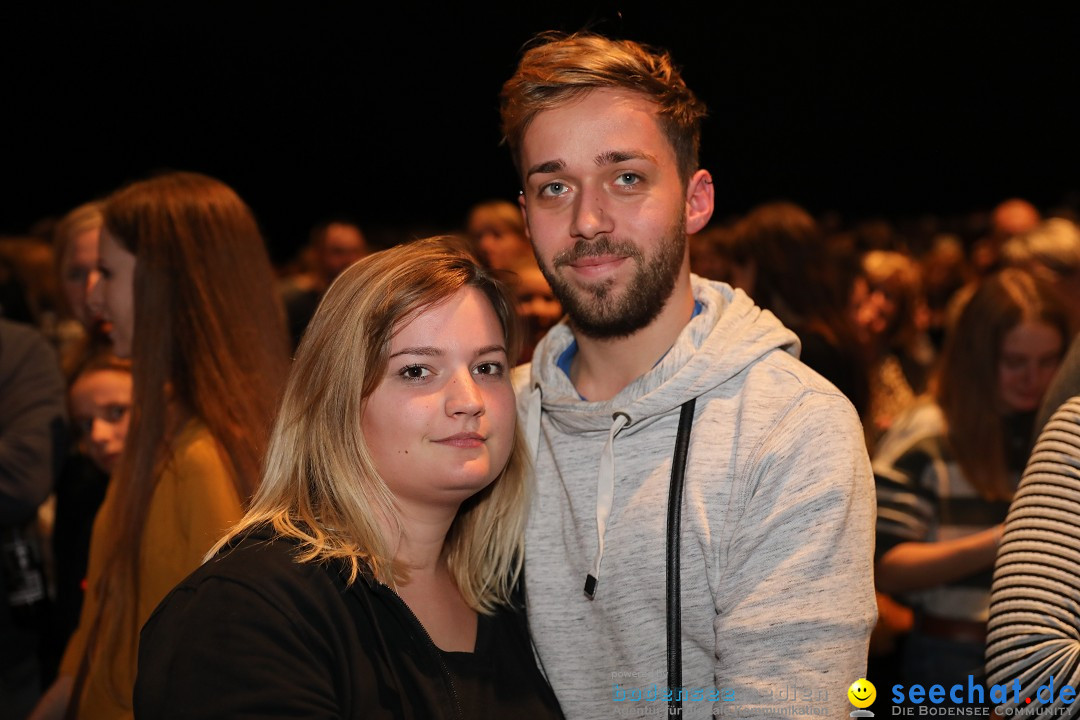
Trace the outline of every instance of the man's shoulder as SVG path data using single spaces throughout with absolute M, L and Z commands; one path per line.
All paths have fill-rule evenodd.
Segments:
M 731 388 L 725 383 L 706 393 L 707 398 L 733 396 L 741 407 L 780 412 L 799 406 L 808 405 L 821 408 L 829 407 L 845 413 L 856 413 L 847 397 L 824 377 L 781 348 L 777 348 L 763 355 L 754 363 L 750 364 L 735 378 L 736 382 Z
M 43 334 L 34 327 L 0 318 L 0 380 L 9 379 L 5 376 L 19 376 L 20 382 L 25 378 L 55 379 L 63 392 L 61 372 L 58 357 Z
M 770 373 L 770 379 L 776 382 L 781 383 L 790 388 L 792 392 L 808 392 L 818 394 L 845 397 L 830 381 L 796 357 L 780 349 L 776 349 L 763 357 L 761 362 L 754 366 L 751 371 L 757 370 L 762 373 Z

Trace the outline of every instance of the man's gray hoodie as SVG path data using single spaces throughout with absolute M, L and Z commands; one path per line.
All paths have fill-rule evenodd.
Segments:
M 692 277 L 693 291 L 700 308 L 659 363 L 607 402 L 584 402 L 557 361 L 574 339 L 566 322 L 554 327 L 537 348 L 532 364 L 515 372 L 521 418 L 534 459 L 537 487 L 527 532 L 526 567 L 529 619 L 540 659 L 568 719 L 661 714 L 666 683 L 665 524 L 672 459 L 682 402 L 697 397 L 686 473 L 681 534 L 684 717 L 804 714 L 794 707 L 821 707 L 835 717 L 850 712 L 846 688 L 864 674 L 868 639 L 876 614 L 872 575 L 874 487 L 859 420 L 849 402 L 834 387 L 796 359 L 799 340 L 770 313 L 757 307 L 743 292 Z M 583 594 L 586 576 L 600 567 L 594 600 Z

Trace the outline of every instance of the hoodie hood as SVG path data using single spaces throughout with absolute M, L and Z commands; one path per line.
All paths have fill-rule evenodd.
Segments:
M 797 357 L 800 349 L 799 339 L 770 312 L 757 307 L 745 293 L 726 284 L 708 281 L 693 275 L 691 280 L 694 297 L 702 309 L 684 328 L 667 354 L 648 372 L 630 384 L 611 400 L 600 402 L 583 401 L 567 376 L 557 365 L 558 358 L 575 339 L 565 319 L 548 333 L 536 349 L 530 371 L 529 385 L 524 394 L 531 394 L 530 405 L 540 399 L 543 412 L 565 432 L 608 431 L 615 415 L 626 417 L 621 432 L 628 435 L 651 418 L 673 412 L 686 400 L 714 390 L 771 352 L 781 349 Z M 536 414 L 540 407 L 529 407 Z

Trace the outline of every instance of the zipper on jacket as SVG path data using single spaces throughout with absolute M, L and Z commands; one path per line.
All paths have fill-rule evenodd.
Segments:
M 413 623 L 421 632 L 438 663 L 449 686 L 457 718 L 464 720 L 463 712 L 453 679 L 443 659 L 440 651 L 425 628 L 411 609 L 391 587 L 376 581 L 377 586 L 384 589 L 399 603 Z

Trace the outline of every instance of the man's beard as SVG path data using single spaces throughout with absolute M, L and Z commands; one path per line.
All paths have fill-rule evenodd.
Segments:
M 605 234 L 591 240 L 578 240 L 573 247 L 557 254 L 552 260 L 553 269 L 540 262 L 541 269 L 576 330 L 593 339 L 610 339 L 627 337 L 647 326 L 658 317 L 672 293 L 685 255 L 687 238 L 681 218 L 658 243 L 652 256 L 646 257 L 636 245 Z M 581 287 L 576 286 L 557 272 L 558 268 L 568 266 L 581 258 L 602 255 L 625 256 L 637 265 L 634 275 L 618 294 L 613 277 Z

